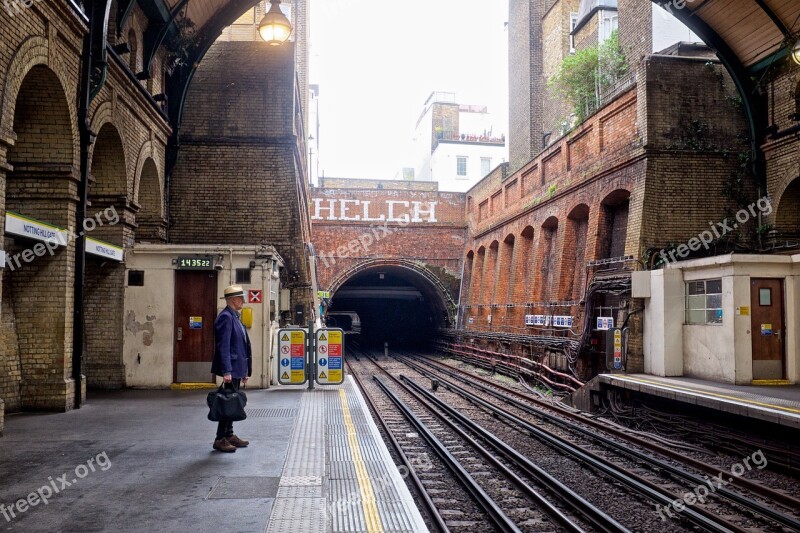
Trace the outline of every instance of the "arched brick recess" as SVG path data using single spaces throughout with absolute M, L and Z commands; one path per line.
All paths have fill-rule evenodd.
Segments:
M 79 137 L 76 119 L 77 113 L 76 105 L 75 86 L 65 71 L 66 67 L 60 62 L 50 65 L 50 43 L 44 36 L 31 36 L 21 44 L 14 54 L 5 79 L 2 98 L 0 102 L 0 134 L 4 137 L 13 131 L 14 118 L 19 92 L 30 71 L 36 67 L 45 67 L 56 76 L 60 85 L 60 93 L 66 96 L 66 102 L 70 124 L 70 130 L 73 152 L 72 164 L 77 167 L 79 154 Z M 54 95 L 55 99 L 61 95 Z
M 4 237 L 8 263 L 3 273 L 1 327 L 3 348 L 0 352 L 0 373 L 6 376 L 0 383 L 0 392 L 6 401 L 6 408 L 67 410 L 73 406 L 75 385 L 71 377 L 72 325 L 72 273 L 74 269 L 74 242 L 55 248 L 51 254 L 27 240 Z M 3 119 L 17 140 L 8 148 L 7 159 L 13 170 L 6 175 L 5 209 L 64 228 L 74 227 L 77 170 L 74 164 L 77 158 L 73 110 L 61 76 L 46 66 L 45 41 L 30 38 L 15 57 L 13 72 L 20 78 L 10 77 L 3 95 Z
M 576 301 L 581 300 L 586 271 L 585 265 L 586 261 L 587 240 L 589 220 L 589 207 L 585 204 L 579 204 L 568 213 L 561 253 L 562 262 L 559 292 L 559 300 Z

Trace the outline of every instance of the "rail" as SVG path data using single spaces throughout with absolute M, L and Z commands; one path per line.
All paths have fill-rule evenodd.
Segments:
M 469 379 L 452 370 L 442 368 L 442 365 L 425 358 L 426 362 L 443 374 L 484 392 L 527 413 L 543 418 L 555 425 L 580 434 L 599 443 L 608 448 L 624 455 L 631 456 L 698 486 L 706 483 L 706 479 L 688 472 L 667 462 L 642 453 L 630 447 L 624 446 L 592 431 L 583 428 L 573 423 L 539 409 L 535 409 L 511 397 L 508 393 L 512 393 L 533 403 L 555 410 L 573 420 L 579 417 L 567 410 L 519 393 L 499 384 L 490 382 L 473 374 L 469 374 Z M 581 417 L 580 421 L 658 453 L 666 453 L 669 457 L 715 475 L 727 473 L 690 458 L 634 436 L 626 434 L 594 420 Z M 784 525 L 800 531 L 800 521 L 735 492 L 731 491 L 724 486 L 717 488 L 716 493 L 761 515 L 772 519 Z M 735 479 L 750 484 L 745 487 L 765 497 L 777 500 L 791 508 L 800 508 L 800 502 L 783 494 L 744 480 Z M 475 378 L 491 386 L 486 386 L 476 383 Z M 497 389 L 505 391 L 500 393 Z M 745 488 L 743 483 L 739 485 Z
M 459 386 L 434 375 L 403 357 L 403 362 L 420 373 L 437 379 L 449 390 L 461 396 L 476 406 L 480 406 L 502 419 L 530 434 L 542 442 L 592 468 L 613 478 L 639 493 L 664 506 L 668 506 L 675 500 L 675 496 L 662 488 L 629 472 L 590 452 L 586 451 L 564 439 L 538 427 L 499 407 L 471 393 Z M 719 533 L 744 532 L 744 530 L 728 522 L 718 518 L 703 508 L 687 508 L 683 512 L 684 516 L 707 530 Z

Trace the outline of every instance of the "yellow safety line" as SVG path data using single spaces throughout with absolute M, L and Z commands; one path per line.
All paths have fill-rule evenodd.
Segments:
M 701 395 L 711 396 L 764 407 L 800 414 L 800 409 L 796 409 L 742 398 L 695 389 L 669 384 L 628 376 L 612 376 L 613 379 L 628 380 L 659 386 L 665 388 L 686 391 Z
M 343 412 L 344 420 L 347 430 L 348 441 L 350 446 L 352 459 L 355 467 L 358 483 L 362 498 L 362 505 L 366 521 L 367 529 L 367 533 L 383 533 L 382 522 L 380 518 L 372 485 L 370 478 L 363 461 L 359 444 L 354 425 L 352 420 L 346 395 L 344 389 L 339 389 L 339 394 Z

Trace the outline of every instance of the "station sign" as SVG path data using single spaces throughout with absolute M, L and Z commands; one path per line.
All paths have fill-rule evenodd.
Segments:
M 306 348 L 307 334 L 304 329 L 294 328 L 287 328 L 278 330 L 278 382 L 283 385 L 301 385 L 307 382 L 306 367 Z
M 60 246 L 66 246 L 68 239 L 68 233 L 66 229 L 62 228 L 8 211 L 7 210 L 5 220 L 5 233 L 38 241 L 53 243 Z
M 122 262 L 124 258 L 124 252 L 123 248 L 100 240 L 89 238 L 87 236 L 85 246 L 85 253 L 97 256 L 114 261 Z
M 315 364 L 316 374 L 315 379 L 318 384 L 323 385 L 334 385 L 343 383 L 344 376 L 343 371 L 344 341 L 344 333 L 342 329 L 338 328 L 321 328 L 315 332 Z

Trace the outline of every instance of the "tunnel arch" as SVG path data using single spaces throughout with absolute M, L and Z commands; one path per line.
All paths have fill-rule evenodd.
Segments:
M 358 313 L 362 324 L 362 338 L 367 342 L 381 342 L 392 339 L 401 343 L 414 344 L 409 336 L 420 332 L 418 340 L 430 337 L 436 329 L 452 327 L 455 322 L 456 301 L 448 289 L 435 273 L 425 265 L 411 260 L 399 259 L 367 259 L 339 274 L 330 284 L 329 291 L 332 297 L 329 312 L 354 311 Z

